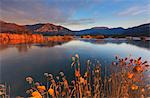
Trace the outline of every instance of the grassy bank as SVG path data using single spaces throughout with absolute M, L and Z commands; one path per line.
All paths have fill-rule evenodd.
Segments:
M 75 37 L 71 36 L 67 36 L 69 35 L 63 36 L 48 36 L 46 37 L 40 34 L 18 34 L 4 33 L 0 33 L 0 44 L 12 44 L 10 45 L 19 44 L 24 44 L 31 43 L 29 44 L 36 43 L 43 43 L 51 41 L 52 42 L 60 42 L 69 41 L 73 39 Z

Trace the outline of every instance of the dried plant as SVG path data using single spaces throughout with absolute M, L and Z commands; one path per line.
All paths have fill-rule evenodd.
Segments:
M 70 84 L 68 82 L 64 73 L 60 72 L 58 76 L 57 75 L 55 80 L 53 76 L 54 75 L 47 73 L 43 73 L 47 80 L 47 84 L 46 87 L 43 85 L 39 85 L 42 83 L 34 82 L 34 81 L 32 77 L 27 77 L 26 80 L 31 86 L 30 90 L 25 91 L 31 96 L 35 98 L 50 98 L 48 97 L 57 98 L 73 98 L 71 97 L 78 98 L 92 98 L 90 97 L 97 98 L 143 98 L 150 97 L 150 84 L 147 83 L 145 77 L 144 73 L 148 70 L 149 66 L 148 62 L 146 61 L 142 62 L 141 57 L 137 59 L 131 59 L 130 57 L 126 58 L 121 58 L 117 56 L 115 57 L 116 61 L 111 63 L 113 64 L 111 66 L 110 64 L 110 69 L 109 73 L 108 70 L 105 65 L 104 69 L 98 61 L 96 62 L 95 66 L 91 66 L 92 64 L 90 60 L 87 61 L 86 67 L 86 71 L 83 76 L 81 75 L 80 68 L 81 66 L 79 61 L 79 57 L 76 53 L 75 57 L 72 57 L 72 62 L 71 67 L 74 68 L 74 79 L 76 80 L 72 80 Z M 104 73 L 104 75 L 101 74 Z

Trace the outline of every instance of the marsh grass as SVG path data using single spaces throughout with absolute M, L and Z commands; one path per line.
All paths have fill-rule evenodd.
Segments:
M 35 82 L 32 77 L 27 77 L 26 80 L 31 86 L 31 88 L 25 92 L 30 96 L 31 96 L 35 98 L 82 98 L 131 98 L 145 98 L 150 97 L 150 86 L 145 79 L 145 77 L 144 73 L 148 70 L 149 66 L 147 61 L 142 62 L 141 57 L 137 59 L 133 59 L 129 57 L 127 58 L 121 58 L 117 56 L 115 57 L 116 59 L 117 60 L 110 65 L 109 75 L 108 76 L 108 71 L 106 67 L 103 70 L 101 64 L 97 61 L 94 67 L 93 66 L 89 59 L 86 64 L 86 70 L 83 76 L 81 75 L 80 70 L 81 65 L 80 64 L 79 57 L 77 54 L 73 57 L 72 58 L 72 62 L 71 67 L 74 68 L 74 80 L 72 80 L 70 84 L 68 81 L 64 73 L 60 72 L 58 76 L 54 79 L 53 75 L 48 73 L 44 73 L 44 77 L 45 76 L 47 81 L 46 85 L 39 85 L 42 83 Z M 101 74 L 104 73 L 104 75 Z

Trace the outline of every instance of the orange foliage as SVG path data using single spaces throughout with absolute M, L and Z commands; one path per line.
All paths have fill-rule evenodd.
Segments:
M 134 72 L 138 72 L 142 71 L 142 67 L 138 65 L 134 67 L 133 70 Z
M 45 40 L 46 39 L 42 36 L 44 35 L 38 34 L 18 34 L 4 33 L 0 33 L 0 43 L 3 44 L 16 44 L 27 43 L 31 43 L 44 42 Z
M 48 91 L 51 96 L 54 96 L 54 91 L 51 87 Z
M 73 39 L 73 36 L 51 36 L 47 37 L 47 38 L 40 34 L 18 34 L 4 33 L 0 33 L 0 43 L 3 44 L 20 44 L 24 43 L 22 44 L 27 43 L 40 43 L 50 41 L 56 42 L 63 41 L 69 41 Z
M 77 70 L 75 70 L 75 75 L 76 77 L 80 77 L 80 72 Z
M 57 41 L 55 42 L 64 41 L 69 41 L 73 39 L 73 36 L 51 36 L 46 39 L 49 41 Z
M 42 90 L 46 90 L 45 86 L 37 86 L 37 89 L 41 91 Z
M 138 88 L 138 86 L 134 84 L 131 86 L 132 91 L 133 90 L 137 90 Z
M 41 94 L 37 91 L 34 91 L 32 94 L 33 97 L 36 98 L 42 98 Z
M 127 75 L 127 76 L 130 80 L 134 75 L 133 73 L 128 72 Z

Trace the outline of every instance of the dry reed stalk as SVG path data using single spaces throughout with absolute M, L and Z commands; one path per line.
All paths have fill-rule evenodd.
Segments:
M 34 97 L 39 96 L 38 98 L 46 98 L 50 97 L 55 98 L 73 98 L 71 97 L 78 98 L 92 98 L 90 97 L 97 98 L 139 98 L 149 97 L 150 95 L 150 85 L 145 84 L 143 72 L 149 67 L 146 66 L 148 66 L 147 62 L 142 62 L 140 58 L 132 60 L 133 59 L 131 59 L 127 61 L 127 58 L 123 59 L 118 57 L 117 62 L 113 62 L 111 66 L 110 67 L 110 74 L 111 75 L 107 76 L 107 70 L 106 65 L 103 71 L 102 67 L 99 62 L 96 62 L 96 64 L 93 69 L 94 70 L 91 70 L 91 62 L 88 59 L 86 67 L 87 67 L 85 74 L 83 75 L 85 76 L 81 76 L 80 67 L 79 56 L 77 55 L 76 54 L 74 58 L 73 56 L 73 61 L 72 66 L 74 66 L 75 74 L 74 72 L 75 78 L 74 82 L 73 80 L 71 85 L 69 85 L 69 84 L 64 73 L 60 71 L 60 75 L 58 81 L 55 81 L 52 74 L 50 74 L 46 73 L 45 75 L 47 79 L 47 82 L 46 89 L 41 89 L 44 91 L 39 90 L 37 86 L 43 86 L 39 84 L 38 85 L 35 83 L 31 77 L 26 78 L 27 82 L 29 82 L 30 85 L 31 83 L 31 88 L 28 92 L 28 93 Z M 101 75 L 104 71 L 104 77 L 103 79 Z M 37 96 L 32 94 L 36 92 Z M 91 71 L 93 72 L 93 74 L 92 75 Z

